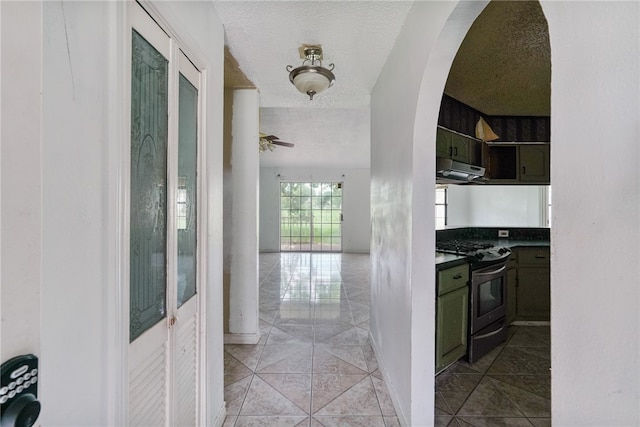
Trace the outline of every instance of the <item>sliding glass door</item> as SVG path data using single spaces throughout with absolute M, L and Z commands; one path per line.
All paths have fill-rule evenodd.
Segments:
M 280 190 L 280 251 L 289 251 L 340 252 L 342 248 L 342 183 L 282 182 Z

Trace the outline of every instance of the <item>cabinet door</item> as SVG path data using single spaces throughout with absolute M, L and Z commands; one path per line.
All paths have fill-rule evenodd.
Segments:
M 437 127 L 436 144 L 436 156 L 444 158 L 450 158 L 451 136 L 452 134 L 444 129 Z
M 517 303 L 517 314 L 518 320 L 527 320 L 546 321 L 550 320 L 550 272 L 549 268 L 537 267 L 519 267 L 518 272 Z
M 524 145 L 519 147 L 520 173 L 520 181 L 525 182 L 548 183 L 550 180 L 550 172 L 549 145 L 544 145 Z
M 436 354 L 436 372 L 438 372 L 465 355 L 467 350 L 468 294 L 468 287 L 463 287 L 438 298 L 437 309 Z
M 454 133 L 451 136 L 451 159 L 461 162 L 466 163 L 471 163 L 470 148 L 470 140 L 464 136 Z
M 516 320 L 517 314 L 517 268 L 509 268 L 506 273 L 507 287 L 507 324 L 511 324 L 512 322 Z

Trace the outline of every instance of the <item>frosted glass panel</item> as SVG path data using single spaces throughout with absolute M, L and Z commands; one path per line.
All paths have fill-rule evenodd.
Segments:
M 196 294 L 196 240 L 197 214 L 196 205 L 197 155 L 197 90 L 184 76 L 180 74 L 179 87 L 179 122 L 178 185 L 176 210 L 178 241 L 178 268 L 177 301 L 179 307 Z
M 166 252 L 167 172 L 168 80 L 168 61 L 142 37 L 133 30 L 132 39 L 131 127 L 130 260 L 130 341 L 134 340 L 148 329 L 166 316 Z

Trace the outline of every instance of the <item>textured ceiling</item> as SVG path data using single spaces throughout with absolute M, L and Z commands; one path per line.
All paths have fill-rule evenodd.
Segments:
M 367 167 L 369 156 L 369 113 L 370 94 L 414 1 L 348 1 L 344 0 L 288 1 L 214 1 L 213 3 L 224 27 L 226 48 L 225 87 L 256 87 L 260 91 L 261 131 L 277 135 L 281 140 L 296 143 L 293 149 L 279 147 L 273 152 L 266 152 L 261 155 L 261 166 L 304 166 L 317 165 Z M 444 92 L 488 115 L 519 115 L 550 116 L 550 48 L 546 21 L 537 1 L 492 1 L 474 23 L 463 42 L 453 63 Z M 306 44 L 320 44 L 324 51 L 324 66 L 334 62 L 335 85 L 311 100 L 298 92 L 288 79 L 287 65 L 297 66 L 301 64 L 299 47 Z
M 547 23 L 539 3 L 535 1 L 492 1 L 484 10 L 473 24 L 458 51 L 451 69 L 445 88 L 445 93 L 488 115 L 515 115 L 550 116 L 550 82 L 551 74 L 549 38 Z
M 261 107 L 292 107 L 355 108 L 368 107 L 371 92 L 413 2 L 401 1 L 214 1 L 214 6 L 225 28 L 226 45 L 244 74 L 260 91 Z M 302 63 L 298 50 L 303 44 L 318 44 L 322 46 L 325 66 L 334 62 L 336 83 L 325 92 L 317 95 L 312 101 L 298 92 L 288 79 L 287 64 L 296 67 Z

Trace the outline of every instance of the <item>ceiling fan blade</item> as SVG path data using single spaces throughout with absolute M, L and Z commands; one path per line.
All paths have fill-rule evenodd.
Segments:
M 273 135 L 267 135 L 265 136 L 261 136 L 261 138 L 271 141 L 280 139 L 277 136 Z
M 275 145 L 279 145 L 287 147 L 294 147 L 294 144 L 292 143 L 276 140 L 272 140 L 271 143 Z

